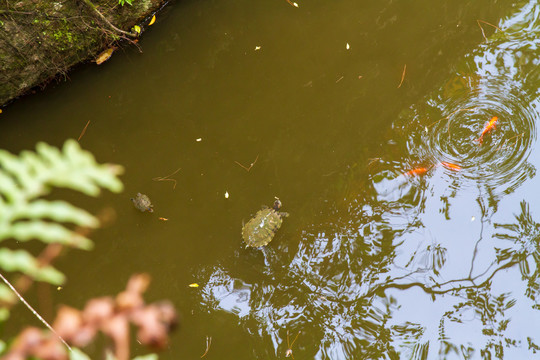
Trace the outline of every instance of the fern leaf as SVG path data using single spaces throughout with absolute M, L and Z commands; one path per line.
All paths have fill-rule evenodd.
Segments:
M 24 250 L 13 250 L 5 248 L 0 248 L 0 267 L 7 271 L 14 272 L 16 271 L 21 272 L 35 279 L 35 280 L 47 282 L 56 285 L 60 285 L 66 280 L 62 273 L 50 266 L 41 267 L 38 261 L 35 257 Z
M 93 215 L 66 202 L 62 201 L 58 201 L 36 200 L 22 207 L 14 208 L 11 214 L 6 214 L 6 216 L 11 218 L 12 221 L 22 219 L 49 219 L 58 222 L 71 223 L 80 226 L 95 228 L 99 226 L 99 222 Z
M 21 191 L 14 180 L 1 170 L 0 171 L 0 199 L 2 199 L 2 195 L 8 202 L 16 202 L 23 199 L 23 195 Z M 4 200 L 2 200 L 2 204 L 4 204 Z M 0 155 L 1 157 L 1 152 Z
M 45 243 L 58 243 L 79 248 L 86 250 L 90 250 L 93 246 L 93 244 L 89 239 L 70 230 L 59 224 L 35 220 L 28 221 L 20 221 L 13 224 L 9 227 L 5 233 L 0 232 L 0 240 L 7 238 L 14 238 L 20 241 L 28 241 L 34 239 L 38 239 Z
M 45 143 L 38 143 L 36 147 L 36 153 L 24 152 L 18 157 L 0 149 L 0 167 L 4 170 L 0 180 L 1 185 L 5 182 L 6 189 L 0 186 L 0 190 L 11 202 L 20 201 L 16 194 L 22 194 L 27 201 L 40 196 L 47 194 L 52 186 L 67 188 L 82 192 L 91 196 L 97 196 L 102 188 L 115 192 L 122 192 L 123 186 L 117 176 L 123 172 L 122 167 L 108 164 L 98 164 L 90 153 L 81 149 L 78 143 L 74 140 L 67 140 L 62 151 Z
M 89 357 L 79 349 L 77 348 L 72 348 L 72 350 L 69 354 L 69 360 L 90 360 L 90 357 Z
M 80 226 L 94 228 L 99 227 L 99 221 L 91 214 L 64 201 L 39 199 L 48 194 L 54 186 L 78 191 L 91 196 L 97 196 L 103 188 L 117 193 L 123 190 L 123 183 L 117 178 L 123 171 L 122 167 L 109 164 L 98 164 L 91 153 L 82 149 L 75 140 L 67 140 L 61 150 L 41 142 L 36 145 L 36 151 L 23 151 L 18 157 L 4 150 L 0 150 L 0 241 L 11 239 L 21 242 L 37 240 L 47 244 L 55 243 L 87 250 L 93 248 L 93 243 L 87 238 L 73 231 L 69 226 Z M 23 273 L 39 281 L 43 281 L 53 284 L 61 284 L 64 280 L 64 274 L 50 266 L 42 266 L 33 255 L 22 249 L 14 250 L 0 247 L 0 268 L 6 271 Z M 6 296 L 5 287 L 0 285 L 0 300 Z
M 2 283 L 0 285 L 0 302 L 8 304 L 12 303 L 16 300 L 16 296 L 9 287 Z M 1 319 L 0 322 L 1 324 Z

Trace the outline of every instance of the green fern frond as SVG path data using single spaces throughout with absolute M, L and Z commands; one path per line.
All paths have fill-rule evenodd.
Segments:
M 0 191 L 12 202 L 20 201 L 21 198 L 28 200 L 47 194 L 53 186 L 67 188 L 85 193 L 90 196 L 98 196 L 101 187 L 114 192 L 120 192 L 124 186 L 117 177 L 124 171 L 121 166 L 106 164 L 98 164 L 92 154 L 81 149 L 76 141 L 71 139 L 66 141 L 62 151 L 45 143 L 38 143 L 36 147 L 37 153 L 25 151 L 19 156 L 15 156 L 4 150 L 0 150 L 0 166 L 2 170 L 0 177 Z M 20 189 L 12 194 L 16 188 Z
M 60 224 L 52 223 L 41 221 L 22 221 L 10 225 L 5 233 L 0 231 L 0 237 L 14 238 L 23 242 L 38 239 L 45 243 L 58 243 L 64 245 L 76 247 L 86 250 L 90 250 L 93 246 L 92 242 L 87 238 L 76 233 Z
M 35 280 L 47 282 L 56 285 L 60 285 L 66 280 L 62 273 L 50 266 L 41 266 L 38 260 L 31 254 L 24 250 L 12 250 L 5 248 L 0 248 L 0 265 L 4 270 L 12 272 L 21 272 L 35 279 Z
M 35 240 L 48 244 L 55 243 L 87 250 L 93 247 L 91 240 L 73 231 L 69 226 L 77 226 L 95 228 L 99 226 L 99 221 L 91 214 L 64 201 L 39 199 L 46 195 L 55 187 L 72 189 L 90 196 L 97 196 L 103 188 L 117 193 L 123 190 L 123 183 L 117 178 L 123 171 L 122 167 L 109 164 L 98 164 L 92 154 L 82 149 L 75 140 L 67 140 L 61 150 L 44 143 L 37 144 L 36 152 L 24 151 L 18 156 L 0 149 L 0 241 L 14 239 L 20 242 Z M 10 250 L 0 247 L 0 269 L 21 272 L 37 280 L 44 281 L 54 284 L 61 284 L 64 280 L 64 275 L 54 268 L 40 266 L 35 257 L 24 250 Z
M 0 283 L 0 303 L 3 303 L 8 304 L 12 303 L 16 300 L 16 296 L 13 292 L 9 287 L 2 283 L 1 285 Z M 1 316 L 0 315 L 0 325 L 2 321 Z M 2 308 L 0 308 L 1 312 Z

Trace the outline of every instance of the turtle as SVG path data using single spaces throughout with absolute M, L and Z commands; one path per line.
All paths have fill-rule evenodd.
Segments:
M 285 212 L 278 212 L 282 205 L 280 200 L 277 197 L 272 208 L 264 207 L 256 213 L 254 217 L 250 219 L 248 223 L 243 226 L 242 231 L 242 237 L 247 247 L 260 247 L 265 246 L 272 241 L 275 234 L 282 224 L 283 218 L 289 216 L 289 214 Z
M 148 211 L 149 212 L 153 212 L 153 205 L 152 205 L 150 200 L 147 195 L 141 194 L 142 193 L 137 193 L 135 197 L 136 198 L 131 198 L 131 200 L 136 208 L 140 210 L 142 212 Z

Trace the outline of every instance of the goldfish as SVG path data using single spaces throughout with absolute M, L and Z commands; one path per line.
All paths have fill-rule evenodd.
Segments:
M 451 163 L 443 161 L 440 164 L 446 168 L 450 170 L 456 171 L 460 171 L 462 167 L 456 164 Z
M 427 174 L 428 168 L 422 167 L 419 168 L 416 168 L 409 171 L 403 174 L 403 175 L 408 176 L 418 176 Z
M 480 144 L 482 144 L 484 135 L 490 131 L 490 130 L 495 128 L 499 117 L 495 116 L 491 118 L 491 119 L 485 126 L 479 138 L 476 140 L 474 140 Z

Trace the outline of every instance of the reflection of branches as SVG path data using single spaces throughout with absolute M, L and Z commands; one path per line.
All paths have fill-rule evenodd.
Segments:
M 439 295 L 454 292 L 458 292 L 462 290 L 476 288 L 481 288 L 489 284 L 493 278 L 499 271 L 510 268 L 520 263 L 524 258 L 512 260 L 496 268 L 485 280 L 480 283 L 476 283 L 477 280 L 482 277 L 483 273 L 473 277 L 469 276 L 465 278 L 452 280 L 430 286 L 420 282 L 402 283 L 389 282 L 375 287 L 365 295 L 369 297 L 374 295 L 380 294 L 386 290 L 391 289 L 396 289 L 403 290 L 415 287 L 419 287 L 428 294 Z M 462 283 L 467 281 L 471 285 L 462 285 L 445 289 L 441 289 L 441 288 L 454 283 Z M 412 272 L 409 276 L 414 274 L 416 272 Z
M 478 246 L 481 241 L 483 238 L 484 225 L 484 221 L 486 214 L 486 209 L 481 200 L 481 198 L 478 198 L 477 201 L 479 205 L 481 212 L 481 221 L 480 219 L 481 224 L 479 237 L 475 245 L 472 258 L 471 259 L 471 263 L 470 268 L 469 277 L 471 277 L 474 269 L 474 265 L 475 261 L 478 251 Z
M 496 276 L 508 269 L 515 268 L 533 254 L 530 240 L 540 239 L 540 227 L 533 220 L 526 206 L 522 204 L 522 215 L 516 216 L 517 224 L 498 225 L 511 233 L 498 236 L 520 245 L 517 249 L 496 250 L 497 257 L 480 266 L 481 252 L 492 210 L 488 200 L 478 200 L 481 213 L 481 225 L 474 249 L 467 261 L 462 277 L 441 280 L 439 272 L 445 264 L 447 252 L 442 245 L 434 242 L 416 250 L 405 267 L 397 267 L 395 261 L 400 239 L 415 228 L 410 221 L 400 229 L 388 225 L 386 216 L 389 212 L 387 207 L 373 207 L 368 210 L 350 207 L 348 211 L 357 214 L 355 226 L 334 222 L 331 230 L 307 232 L 288 266 L 279 257 L 269 257 L 255 280 L 249 281 L 244 273 L 236 277 L 232 271 L 212 270 L 212 275 L 205 288 L 205 301 L 211 309 L 220 308 L 236 315 L 248 329 L 255 324 L 258 331 L 271 337 L 275 346 L 275 353 L 286 353 L 293 346 L 284 342 L 282 334 L 289 328 L 302 328 L 302 334 L 311 334 L 303 339 L 303 343 L 312 342 L 310 358 L 380 358 L 381 353 L 396 358 L 408 358 L 407 351 L 413 354 L 424 354 L 434 345 L 426 336 L 425 325 L 407 321 L 399 323 L 392 315 L 401 305 L 385 290 L 407 290 L 417 287 L 434 299 L 440 295 L 451 294 L 458 303 L 441 314 L 439 343 L 440 353 L 477 351 L 472 346 L 454 345 L 444 332 L 445 321 L 460 323 L 470 310 L 480 322 L 487 342 L 477 347 L 484 354 L 497 354 L 507 341 L 515 341 L 504 336 L 508 320 L 505 312 L 517 302 L 507 294 L 494 294 L 491 285 Z M 540 288 L 530 285 L 532 297 L 540 292 Z M 401 271 L 386 277 L 392 271 Z M 362 357 L 352 356 L 361 353 Z
M 482 272 L 473 276 L 474 265 L 478 251 L 478 246 L 483 237 L 483 230 L 486 212 L 486 208 L 479 202 L 482 212 L 480 235 L 475 245 L 468 276 L 463 278 L 451 280 L 431 285 L 416 281 L 401 284 L 399 281 L 427 271 L 427 269 L 417 269 L 404 275 L 387 280 L 384 284 L 376 285 L 365 295 L 368 297 L 382 293 L 386 290 L 391 289 L 403 290 L 415 287 L 419 287 L 428 294 L 437 295 L 460 291 L 468 289 L 476 289 L 483 288 L 489 285 L 498 272 L 519 265 L 523 276 L 530 280 L 527 292 L 531 294 L 540 292 L 540 287 L 533 286 L 540 275 L 540 252 L 540 225 L 534 221 L 530 213 L 528 205 L 524 200 L 521 204 L 521 213 L 516 216 L 517 224 L 497 224 L 496 227 L 507 229 L 513 233 L 509 234 L 496 234 L 495 236 L 502 239 L 509 240 L 521 245 L 520 249 L 515 250 L 509 249 L 497 249 L 497 258 Z M 530 256 L 536 261 L 536 269 L 532 275 L 527 274 L 528 264 L 524 264 Z

